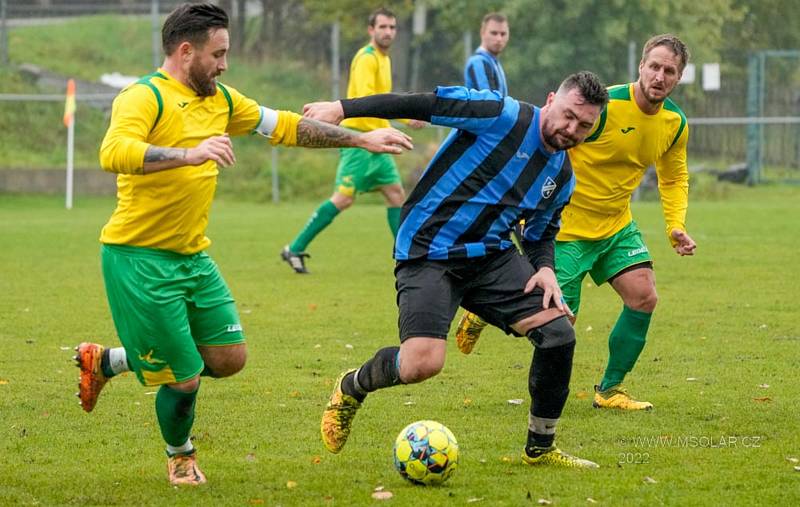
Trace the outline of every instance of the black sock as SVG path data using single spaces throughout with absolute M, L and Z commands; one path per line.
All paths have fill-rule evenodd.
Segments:
M 527 443 L 525 449 L 526 454 L 531 457 L 534 457 L 541 454 L 543 449 L 546 449 L 552 446 L 554 441 L 554 434 L 544 434 L 536 433 L 530 429 L 528 430 Z
M 352 373 L 343 378 L 342 387 L 343 392 L 353 397 L 360 402 L 364 400 L 367 394 L 376 390 L 400 384 L 399 369 L 397 358 L 399 353 L 399 347 L 388 347 L 378 350 L 375 355 L 357 370 L 358 378 Z
M 575 342 L 551 348 L 536 348 L 533 357 L 529 374 L 529 391 L 532 401 L 532 408 L 531 412 L 534 416 L 549 419 L 556 419 L 560 417 L 568 396 Z
M 106 378 L 111 378 L 116 375 L 111 368 L 110 358 L 109 354 L 111 349 L 105 348 L 101 355 L 101 369 L 103 373 Z

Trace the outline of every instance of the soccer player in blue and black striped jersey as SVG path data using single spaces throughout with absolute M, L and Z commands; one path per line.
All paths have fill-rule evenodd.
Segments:
M 485 15 L 482 21 L 480 33 L 482 43 L 468 59 L 464 70 L 465 87 L 480 90 L 486 89 L 497 91 L 503 96 L 508 95 L 508 90 L 505 73 L 499 59 L 500 54 L 508 43 L 510 33 L 506 16 L 495 12 Z
M 328 451 L 339 452 L 346 442 L 355 412 L 369 393 L 382 388 L 422 381 L 439 373 L 444 366 L 449 326 L 459 305 L 480 315 L 510 334 L 528 337 L 535 347 L 529 377 L 529 389 L 532 399 L 523 461 L 531 465 L 547 464 L 594 469 L 597 464 L 562 452 L 554 444 L 555 427 L 567 399 L 576 338 L 554 274 L 554 238 L 559 229 L 561 210 L 569 200 L 576 181 L 565 150 L 583 141 L 594 125 L 609 96 L 596 75 L 584 71 L 568 77 L 540 108 L 491 91 L 439 86 L 434 93 L 401 95 L 387 94 L 305 106 L 307 117 L 337 123 L 347 117 L 413 118 L 453 128 L 404 205 L 394 252 L 401 346 L 383 348 L 359 368 L 342 373 L 323 415 L 320 431 Z M 521 243 L 526 256 L 521 255 L 510 240 L 511 229 L 523 218 L 527 221 Z

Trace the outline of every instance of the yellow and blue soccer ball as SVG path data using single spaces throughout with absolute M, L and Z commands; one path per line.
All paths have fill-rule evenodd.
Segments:
M 457 467 L 459 455 L 458 444 L 454 435 L 450 430 L 439 422 L 428 420 L 422 420 L 410 424 L 402 430 L 396 439 L 394 447 L 394 464 L 399 473 L 405 478 L 415 484 L 430 485 L 441 484 L 451 476 Z

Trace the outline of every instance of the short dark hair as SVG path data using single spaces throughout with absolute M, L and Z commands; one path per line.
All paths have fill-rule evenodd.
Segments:
M 221 8 L 209 3 L 197 4 L 184 3 L 178 6 L 169 14 L 162 27 L 162 47 L 166 55 L 171 55 L 182 42 L 187 41 L 196 46 L 203 46 L 209 39 L 211 29 L 228 29 L 229 19 L 227 13 Z
M 656 47 L 661 46 L 666 47 L 672 51 L 674 55 L 679 56 L 681 60 L 680 71 L 683 71 L 691 56 L 687 47 L 676 35 L 666 33 L 654 36 L 647 40 L 643 48 L 642 55 L 642 61 L 645 61 L 650 52 Z
M 588 104 L 600 106 L 602 108 L 606 106 L 609 100 L 608 93 L 606 88 L 597 75 L 589 71 L 580 71 L 569 76 L 560 84 L 558 92 L 567 92 L 573 89 L 578 89 L 582 97 Z
M 370 27 L 374 27 L 378 16 L 383 15 L 383 16 L 396 19 L 396 15 L 388 9 L 384 7 L 380 7 L 371 13 L 368 19 L 368 23 Z
M 483 17 L 481 25 L 482 29 L 490 21 L 494 21 L 500 23 L 507 23 L 507 18 L 504 14 L 497 12 L 490 12 Z

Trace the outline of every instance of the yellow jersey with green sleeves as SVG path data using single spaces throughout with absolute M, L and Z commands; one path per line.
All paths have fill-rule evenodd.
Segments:
M 347 94 L 347 99 L 392 92 L 391 60 L 389 56 L 370 44 L 358 50 L 351 63 Z M 391 126 L 387 119 L 368 118 L 350 118 L 341 122 L 341 126 L 362 131 L 368 131 Z
M 670 235 L 672 229 L 685 230 L 685 220 L 688 198 L 687 144 L 689 131 L 685 115 L 671 99 L 667 98 L 658 112 L 652 115 L 643 113 L 634 101 L 632 84 L 609 87 L 609 103 L 601 115 L 595 129 L 585 142 L 568 151 L 576 178 L 576 187 L 569 203 L 562 212 L 562 225 L 556 240 L 563 241 L 605 239 L 617 233 L 632 221 L 631 196 L 640 183 L 648 167 L 655 164 L 668 239 L 675 244 Z
M 144 154 L 150 145 L 175 148 L 193 148 L 208 138 L 225 134 L 234 136 L 257 132 L 268 135 L 272 144 L 294 145 L 300 116 L 294 113 L 268 110 L 231 87 L 218 83 L 216 95 L 202 98 L 161 68 L 121 91 L 113 102 L 110 125 L 100 148 L 100 162 L 103 169 L 117 174 L 117 207 L 101 232 L 100 241 L 107 244 L 127 245 L 159 249 L 185 254 L 192 254 L 207 248 L 211 242 L 205 234 L 211 203 L 216 189 L 218 170 L 216 162 L 210 160 L 198 165 L 189 165 L 143 175 Z M 263 129 L 265 114 L 272 118 L 268 132 Z

